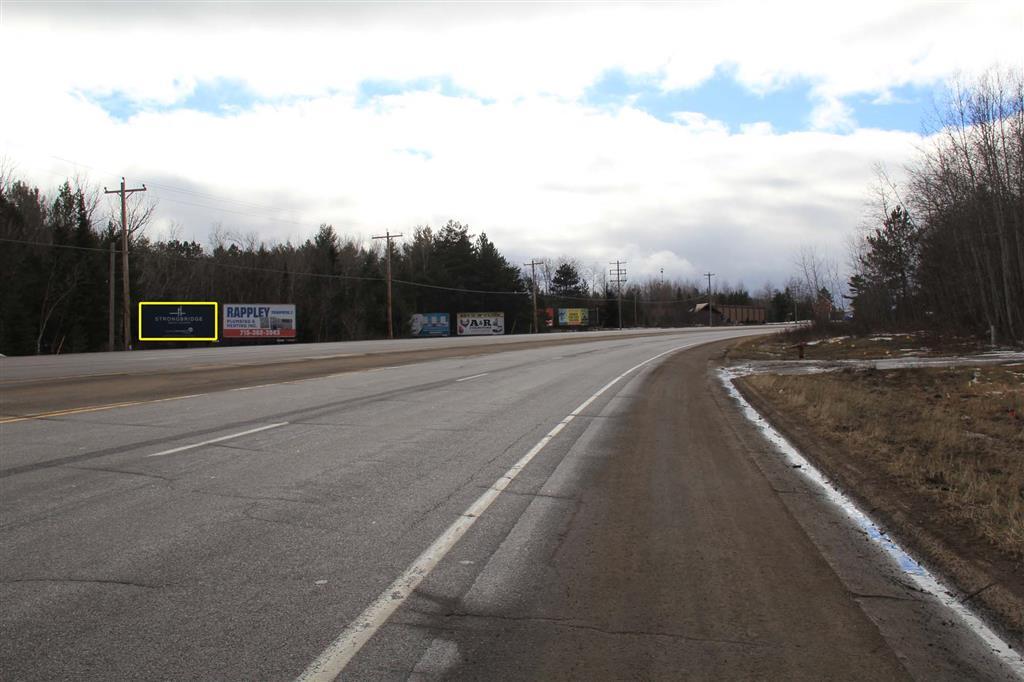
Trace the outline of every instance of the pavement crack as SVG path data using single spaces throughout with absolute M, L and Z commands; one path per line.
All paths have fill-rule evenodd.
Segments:
M 305 531 L 311 530 L 311 528 L 295 522 L 277 519 L 271 519 L 255 514 L 255 510 L 260 502 L 254 502 L 242 511 L 242 515 L 246 518 L 250 520 L 277 525 L 285 526 Z
M 266 450 L 226 443 L 217 443 L 215 444 L 211 444 L 211 447 L 253 453 L 267 452 Z
M 778 494 L 790 494 L 805 495 L 809 493 L 805 490 L 783 489 L 772 487 L 772 491 Z
M 863 593 L 850 590 L 847 590 L 849 594 L 856 599 L 877 599 L 899 601 L 917 602 L 921 600 L 910 597 L 906 597 L 894 595 Z
M 532 498 L 541 498 L 552 499 L 571 502 L 577 502 L 579 498 L 573 497 L 550 494 L 525 492 L 512 490 L 506 487 L 502 492 L 508 494 L 516 496 Z M 491 486 L 481 486 L 482 489 L 486 490 L 491 488 Z
M 451 612 L 444 615 L 445 618 L 480 618 L 478 619 L 530 623 L 544 623 L 566 628 L 590 631 L 611 636 L 650 637 L 666 638 L 681 641 L 718 644 L 729 644 L 748 647 L 769 647 L 774 645 L 770 643 L 747 640 L 724 638 L 700 637 L 668 631 L 641 629 L 615 629 L 602 627 L 586 623 L 581 623 L 571 618 L 531 616 L 519 616 L 492 614 L 481 614 L 466 612 Z
M 910 592 L 915 593 L 925 593 L 925 591 L 918 587 L 897 577 L 891 577 L 888 581 L 901 587 Z
M 176 480 L 171 477 L 145 472 L 109 467 L 96 467 L 82 466 L 64 465 L 59 468 L 87 471 L 92 471 L 123 474 L 157 479 L 168 483 L 172 483 Z
M 197 489 L 192 489 L 187 492 L 196 494 L 209 496 L 260 502 L 261 501 L 277 501 L 309 505 L 322 504 L 322 501 L 312 501 L 285 497 L 271 496 L 248 495 Z
M 503 456 L 519 443 L 527 434 L 524 432 L 500 452 L 489 459 L 478 467 L 471 473 L 453 487 L 450 492 L 427 509 L 420 513 L 419 519 L 414 526 L 427 518 L 429 514 L 435 511 L 448 502 L 474 480 L 480 473 L 493 465 L 493 463 Z M 486 489 L 492 486 L 485 486 Z M 503 492 L 507 492 L 506 488 Z
M 0 580 L 0 584 L 33 583 L 76 583 L 89 584 L 112 585 L 141 588 L 144 589 L 159 589 L 167 587 L 167 585 L 161 584 L 150 584 L 127 580 L 73 578 L 66 577 L 62 578 L 22 578 L 16 579 Z

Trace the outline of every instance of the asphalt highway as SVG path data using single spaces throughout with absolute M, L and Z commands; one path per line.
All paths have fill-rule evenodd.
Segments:
M 708 367 L 728 339 L 762 329 L 692 331 L 540 345 L 510 345 L 498 352 L 415 358 L 297 379 L 274 375 L 264 384 L 229 387 L 100 410 L 9 420 L 0 427 L 0 679 L 329 679 L 340 672 L 343 679 L 1009 679 L 1011 674 L 939 605 L 904 584 L 895 565 L 783 463 L 737 410 Z M 18 382 L 52 381 L 63 369 L 51 359 L 33 370 L 19 368 Z M 89 379 L 96 391 L 109 378 L 98 372 Z
M 9 358 L 0 357 L 0 386 L 47 379 L 63 379 L 89 376 L 127 374 L 147 374 L 165 371 L 207 370 L 227 366 L 232 367 L 292 362 L 345 359 L 372 355 L 454 350 L 465 353 L 480 352 L 498 347 L 545 345 L 648 336 L 696 330 L 627 329 L 578 332 L 556 332 L 537 335 L 471 336 L 322 343 L 289 343 L 261 345 L 155 349 L 120 352 L 85 353 L 70 355 L 45 355 Z

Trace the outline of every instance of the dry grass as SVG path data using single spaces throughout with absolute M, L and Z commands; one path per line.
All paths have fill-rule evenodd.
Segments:
M 1024 559 L 1024 366 L 882 371 L 871 370 L 795 376 L 759 375 L 747 379 L 763 395 L 787 413 L 801 417 L 813 430 L 856 460 L 858 468 L 887 476 L 899 492 L 936 510 L 939 518 L 922 520 L 926 523 L 961 525 L 977 537 L 1017 558 Z
M 989 349 L 976 339 L 945 336 L 939 337 L 924 332 L 902 333 L 883 333 L 866 336 L 855 336 L 844 332 L 842 325 L 835 325 L 821 334 L 810 328 L 767 336 L 752 337 L 732 347 L 726 355 L 731 360 L 777 360 L 797 358 L 796 343 L 805 343 L 805 358 L 816 360 L 896 358 L 900 357 L 975 354 Z

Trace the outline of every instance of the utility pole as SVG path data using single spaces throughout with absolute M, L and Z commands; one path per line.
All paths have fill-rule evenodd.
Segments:
M 128 195 L 137 192 L 143 192 L 147 191 L 144 184 L 139 188 L 126 188 L 125 177 L 121 178 L 120 190 L 108 190 L 104 187 L 104 194 L 119 194 L 121 203 L 122 241 L 123 312 L 123 328 L 124 332 L 123 345 L 123 350 L 131 350 L 131 308 L 128 248 L 129 240 L 127 221 L 127 209 L 126 204 Z
M 615 261 L 608 264 L 615 265 L 615 269 L 610 269 L 610 275 L 614 277 L 618 287 L 618 314 L 619 330 L 622 331 L 622 283 L 626 281 L 626 270 L 620 266 L 627 264 L 626 261 Z
M 635 289 L 634 296 L 634 326 L 639 327 L 638 316 L 638 293 Z
M 531 268 L 532 288 L 533 310 L 533 333 L 539 333 L 538 320 L 537 294 L 536 266 L 542 264 L 542 261 L 531 260 L 531 262 L 523 265 L 529 265 Z
M 709 327 L 713 326 L 712 307 L 712 299 L 711 278 L 716 274 L 708 272 L 704 274 L 708 277 L 708 311 Z
M 116 276 L 115 269 L 115 243 L 111 241 L 110 246 L 108 283 L 109 287 L 108 296 L 108 351 L 115 351 L 115 280 Z
M 384 236 L 374 236 L 373 239 L 386 239 L 386 269 L 387 291 L 387 329 L 388 339 L 393 339 L 392 290 L 391 250 L 391 240 L 403 236 L 402 234 L 391 235 L 387 230 Z

